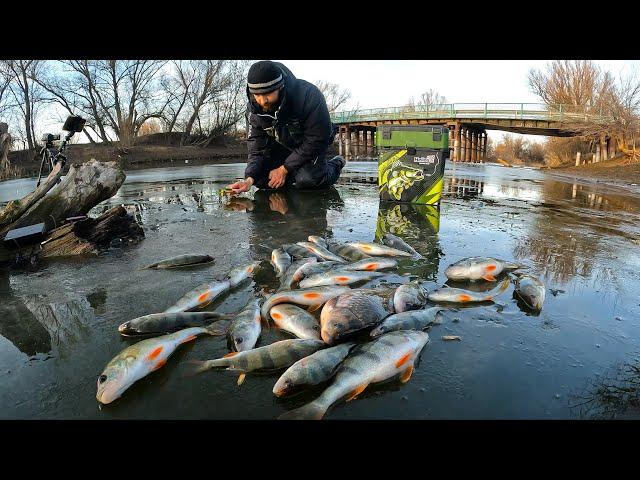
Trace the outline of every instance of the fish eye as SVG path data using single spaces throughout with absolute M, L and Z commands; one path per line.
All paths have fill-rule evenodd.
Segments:
M 100 374 L 99 381 L 100 383 L 104 383 L 107 379 L 107 376 L 103 374 L 101 376 Z
M 236 344 L 237 343 L 239 344 L 243 342 L 243 338 L 242 337 L 238 337 L 236 340 Z
M 313 328 L 313 330 L 317 331 L 319 330 L 319 326 L 317 325 L 315 325 L 311 328 Z

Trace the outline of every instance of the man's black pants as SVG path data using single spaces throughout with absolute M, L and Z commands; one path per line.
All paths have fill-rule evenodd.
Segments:
M 337 156 L 327 161 L 324 152 L 313 161 L 306 164 L 293 173 L 288 173 L 285 182 L 284 188 L 307 189 L 319 189 L 328 187 L 334 184 L 339 177 L 344 163 L 342 157 Z M 272 148 L 270 157 L 264 159 L 263 168 L 254 180 L 254 184 L 257 188 L 264 189 L 269 189 L 269 172 L 283 164 L 289 153 L 285 148 Z

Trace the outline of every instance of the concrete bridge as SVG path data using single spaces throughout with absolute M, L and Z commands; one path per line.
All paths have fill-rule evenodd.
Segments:
M 336 112 L 331 115 L 332 122 L 339 126 L 339 142 L 340 152 L 350 156 L 351 148 L 355 147 L 356 151 L 363 147 L 365 151 L 374 146 L 374 133 L 379 125 L 391 124 L 404 125 L 446 125 L 449 129 L 450 158 L 454 161 L 481 162 L 486 158 L 487 144 L 487 130 L 500 130 L 514 133 L 564 137 L 577 135 L 570 127 L 577 122 L 597 121 L 602 118 L 598 113 L 588 111 L 588 107 L 569 105 L 558 105 L 551 107 L 545 104 L 509 103 L 459 103 L 455 104 L 422 105 Z M 605 160 L 614 154 L 615 144 L 607 138 L 601 138 L 596 153 L 598 159 Z

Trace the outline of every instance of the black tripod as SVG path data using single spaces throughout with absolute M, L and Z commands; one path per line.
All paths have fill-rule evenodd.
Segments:
M 85 120 L 77 116 L 68 116 L 62 129 L 68 132 L 63 141 L 57 153 L 54 152 L 54 141 L 59 140 L 61 135 L 45 134 L 42 139 L 45 143 L 39 154 L 41 157 L 41 164 L 37 184 L 37 188 L 40 184 L 44 166 L 47 165 L 50 174 L 57 162 L 62 162 L 62 169 L 66 163 L 67 157 L 63 153 L 68 142 L 75 133 L 81 132 L 85 124 Z M 57 184 L 62 180 L 58 179 Z

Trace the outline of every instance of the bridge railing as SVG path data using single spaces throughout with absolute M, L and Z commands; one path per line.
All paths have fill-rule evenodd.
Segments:
M 333 123 L 347 123 L 371 121 L 410 119 L 427 119 L 431 118 L 446 119 L 468 118 L 489 119 L 541 120 L 562 122 L 575 121 L 586 121 L 601 118 L 601 113 L 594 108 L 590 107 L 570 105 L 550 105 L 535 103 L 449 103 L 445 104 L 423 105 L 410 105 L 395 107 L 335 112 L 331 116 Z

